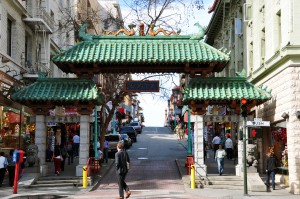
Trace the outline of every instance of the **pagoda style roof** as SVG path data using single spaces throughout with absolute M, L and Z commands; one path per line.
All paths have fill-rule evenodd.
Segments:
M 84 34 L 83 40 L 71 48 L 52 57 L 52 61 L 62 70 L 67 73 L 73 73 L 80 75 L 85 73 L 89 74 L 106 73 L 158 73 L 171 72 L 197 74 L 207 74 L 211 72 L 221 72 L 230 59 L 228 53 L 223 52 L 191 36 L 171 35 L 159 35 L 155 36 L 147 35 L 143 36 L 133 35 L 94 35 Z
M 27 86 L 25 86 L 15 91 L 11 96 L 12 100 L 28 106 L 33 108 L 36 106 L 40 107 L 44 105 L 48 108 L 50 108 L 46 106 L 61 105 L 65 106 L 68 105 L 87 105 L 93 107 L 100 104 L 104 103 L 104 98 L 99 92 L 94 81 L 89 79 L 69 78 L 38 78 L 37 81 Z
M 228 105 L 232 108 L 235 109 L 240 107 L 240 100 L 243 98 L 247 99 L 248 103 L 248 109 L 252 108 L 265 102 L 271 98 L 271 94 L 264 89 L 257 87 L 249 82 L 243 77 L 213 77 L 209 78 L 193 78 L 189 83 L 184 89 L 184 96 L 183 103 L 188 104 L 195 107 L 204 107 L 215 104 L 220 105 Z

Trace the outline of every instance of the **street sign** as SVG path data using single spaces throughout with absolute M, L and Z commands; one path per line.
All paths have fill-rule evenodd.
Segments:
M 247 126 L 270 126 L 270 121 L 247 121 Z
M 127 92 L 159 92 L 159 80 L 147 80 L 143 81 L 131 80 L 129 81 L 125 81 L 125 86 L 124 91 Z

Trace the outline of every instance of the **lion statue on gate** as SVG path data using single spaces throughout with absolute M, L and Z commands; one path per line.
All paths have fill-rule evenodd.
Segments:
M 247 151 L 246 162 L 248 167 L 254 166 L 253 167 L 257 168 L 258 164 L 257 155 L 258 157 L 257 146 L 254 144 L 248 144 L 247 147 Z

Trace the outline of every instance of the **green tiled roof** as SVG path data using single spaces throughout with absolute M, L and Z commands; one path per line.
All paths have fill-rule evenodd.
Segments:
M 59 104 L 62 103 L 71 103 L 76 101 L 85 102 L 91 102 L 95 104 L 100 104 L 104 101 L 103 97 L 99 92 L 96 85 L 93 81 L 89 79 L 67 78 L 40 78 L 35 82 L 30 85 L 21 88 L 15 91 L 11 96 L 12 100 L 19 102 L 30 103 L 37 102 L 41 103 L 42 102 L 54 102 Z
M 205 101 L 206 100 L 212 101 L 233 100 L 240 100 L 245 97 L 248 100 L 257 100 L 261 102 L 264 102 L 271 99 L 271 94 L 263 89 L 256 87 L 252 84 L 242 77 L 232 77 L 234 78 L 226 77 L 215 77 L 213 78 L 199 78 L 191 79 L 187 87 L 185 87 L 184 96 L 183 102 L 187 105 L 189 100 Z
M 62 53 L 55 55 L 51 60 L 57 64 L 62 63 L 201 63 L 218 62 L 227 63 L 230 59 L 228 54 L 218 50 L 201 41 L 193 39 L 189 36 L 123 36 L 106 36 L 100 37 L 91 41 L 81 41 L 74 46 Z

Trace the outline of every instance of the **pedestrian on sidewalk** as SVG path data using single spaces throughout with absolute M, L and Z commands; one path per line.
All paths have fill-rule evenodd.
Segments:
M 70 142 L 67 142 L 67 146 L 66 149 L 67 147 L 68 159 L 68 165 L 72 164 L 73 162 L 74 155 L 73 152 L 73 145 L 72 141 L 68 141 Z
M 63 144 L 60 145 L 61 158 L 62 157 L 61 161 L 61 165 L 60 166 L 62 172 L 63 170 L 64 172 L 65 162 L 68 157 L 68 153 L 65 145 Z
M 7 163 L 8 163 L 6 157 L 4 157 L 4 152 L 0 152 L 0 187 L 2 187 L 2 185 L 6 171 Z
M 176 133 L 179 139 L 181 139 L 181 131 L 182 127 L 180 122 L 179 124 L 176 125 L 175 130 Z
M 214 159 L 216 156 L 216 151 L 218 150 L 221 139 L 218 134 L 215 134 L 215 136 L 212 141 L 212 143 L 214 151 Z
M 275 189 L 275 175 L 277 168 L 277 160 L 275 154 L 274 156 L 274 151 L 273 147 L 270 147 L 270 149 L 269 153 L 266 154 L 267 158 L 266 170 L 267 174 L 267 178 L 265 183 L 268 189 L 270 186 L 270 178 L 271 176 L 272 183 L 272 187 L 274 191 Z
M 130 163 L 130 159 L 128 154 L 124 149 L 124 142 L 120 141 L 117 145 L 117 149 L 118 151 L 115 155 L 115 160 L 117 177 L 118 181 L 119 191 L 119 197 L 115 198 L 118 199 L 124 199 L 124 189 L 126 194 L 125 197 L 128 198 L 130 197 L 131 193 L 125 181 L 125 179 L 129 169 L 127 165 Z
M 226 151 L 223 149 L 221 144 L 220 143 L 219 148 L 216 152 L 215 159 L 217 161 L 218 165 L 218 171 L 219 175 L 222 175 L 223 174 L 224 166 L 224 158 L 226 155 Z
M 61 162 L 63 158 L 62 158 L 59 145 L 56 145 L 54 151 L 54 158 L 53 156 L 54 164 L 54 171 L 55 175 L 59 175 L 60 173 L 61 166 Z
M 14 184 L 15 172 L 15 162 L 13 161 L 13 157 L 14 149 L 11 149 L 9 153 L 9 157 L 7 159 L 8 163 L 7 168 L 9 175 L 9 185 L 11 188 Z
M 103 159 L 103 164 L 104 162 L 105 160 L 105 163 L 108 163 L 108 152 L 109 144 L 107 140 L 105 138 L 104 142 L 103 155 L 104 156 Z
M 230 139 L 230 135 L 227 135 L 227 138 L 225 142 L 225 147 L 227 155 L 227 159 L 232 160 L 233 154 L 233 142 L 231 138 Z
M 75 158 L 79 156 L 79 151 L 80 139 L 79 134 L 77 131 L 76 133 L 73 137 L 73 147 L 74 153 L 73 151 L 74 155 Z

